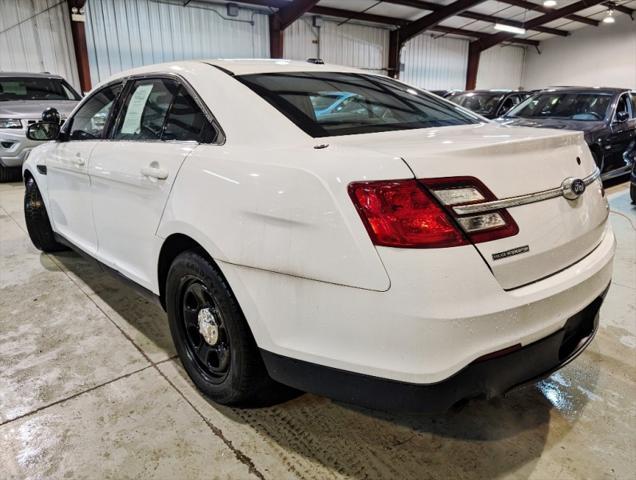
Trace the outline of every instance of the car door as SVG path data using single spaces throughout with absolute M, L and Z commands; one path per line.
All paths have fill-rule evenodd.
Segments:
M 139 284 L 150 289 L 156 277 L 155 248 L 159 239 L 155 236 L 171 187 L 184 160 L 200 142 L 212 142 L 216 137 L 216 131 L 189 87 L 180 80 L 173 78 L 131 78 L 127 84 L 122 105 L 108 142 L 104 142 L 93 151 L 89 172 L 91 183 L 93 216 L 99 245 L 97 257 L 103 262 Z
M 103 141 L 114 105 L 122 88 L 122 82 L 116 82 L 99 89 L 88 97 L 67 121 L 64 126 L 60 138 L 47 161 L 47 184 L 49 200 L 49 214 L 55 231 L 86 252 L 94 255 L 98 247 L 91 206 L 91 195 L 88 168 L 91 154 L 95 147 Z
M 612 118 L 610 127 L 611 133 L 608 141 L 609 151 L 606 151 L 606 165 L 612 168 L 616 168 L 625 167 L 626 163 L 625 155 L 635 138 L 636 132 L 636 115 L 632 107 L 632 103 L 628 92 L 621 94 L 612 113 Z M 620 120 L 621 114 L 626 115 L 626 119 Z

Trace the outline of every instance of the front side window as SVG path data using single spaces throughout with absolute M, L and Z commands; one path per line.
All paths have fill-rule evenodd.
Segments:
M 122 88 L 122 84 L 118 83 L 103 88 L 89 97 L 74 115 L 67 123 L 70 127 L 69 135 L 71 140 L 83 140 L 100 139 L 104 137 L 107 122 L 114 103 Z
M 534 95 L 508 113 L 506 117 L 539 118 L 558 118 L 579 121 L 599 121 L 605 119 L 613 97 L 611 93 L 583 92 L 548 92 Z
M 80 100 L 79 95 L 64 80 L 57 78 L 33 77 L 0 77 L 0 101 L 49 100 Z
M 335 72 L 298 72 L 292 73 L 249 74 L 235 77 L 267 101 L 312 137 L 321 137 L 375 132 L 479 123 L 479 117 L 471 115 L 426 92 L 414 89 L 388 78 L 370 75 Z

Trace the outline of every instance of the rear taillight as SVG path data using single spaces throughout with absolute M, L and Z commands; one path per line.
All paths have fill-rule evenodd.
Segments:
M 353 183 L 349 185 L 349 193 L 359 213 L 372 240 L 375 245 L 406 248 L 440 248 L 464 245 L 468 244 L 466 237 L 440 205 L 417 180 L 399 180 L 397 181 L 381 181 Z
M 461 206 L 494 201 L 498 199 L 484 184 L 474 177 L 450 177 L 420 180 L 438 200 L 445 206 L 473 243 L 485 242 L 516 235 L 519 231 L 517 224 L 505 209 L 498 209 L 476 214 L 464 215 L 456 214 L 454 208 Z
M 349 185 L 349 193 L 372 240 L 375 245 L 406 248 L 440 248 L 458 246 L 489 241 L 518 234 L 518 226 L 507 211 L 503 209 L 468 215 L 457 215 L 452 207 L 487 202 L 496 200 L 495 195 L 474 177 L 450 177 L 436 179 L 357 182 Z

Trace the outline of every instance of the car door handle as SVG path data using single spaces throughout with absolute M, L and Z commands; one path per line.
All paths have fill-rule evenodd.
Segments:
M 168 178 L 168 171 L 160 167 L 154 166 L 148 166 L 141 169 L 141 174 L 144 176 L 160 180 L 164 180 Z

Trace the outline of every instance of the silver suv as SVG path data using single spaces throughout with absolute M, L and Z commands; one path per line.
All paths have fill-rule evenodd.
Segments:
M 41 119 L 42 113 L 47 108 L 54 107 L 60 114 L 63 121 L 82 97 L 60 76 L 47 74 L 0 72 L 0 182 L 19 180 L 21 173 L 21 167 L 30 150 L 42 142 L 27 139 L 26 132 L 29 125 Z

